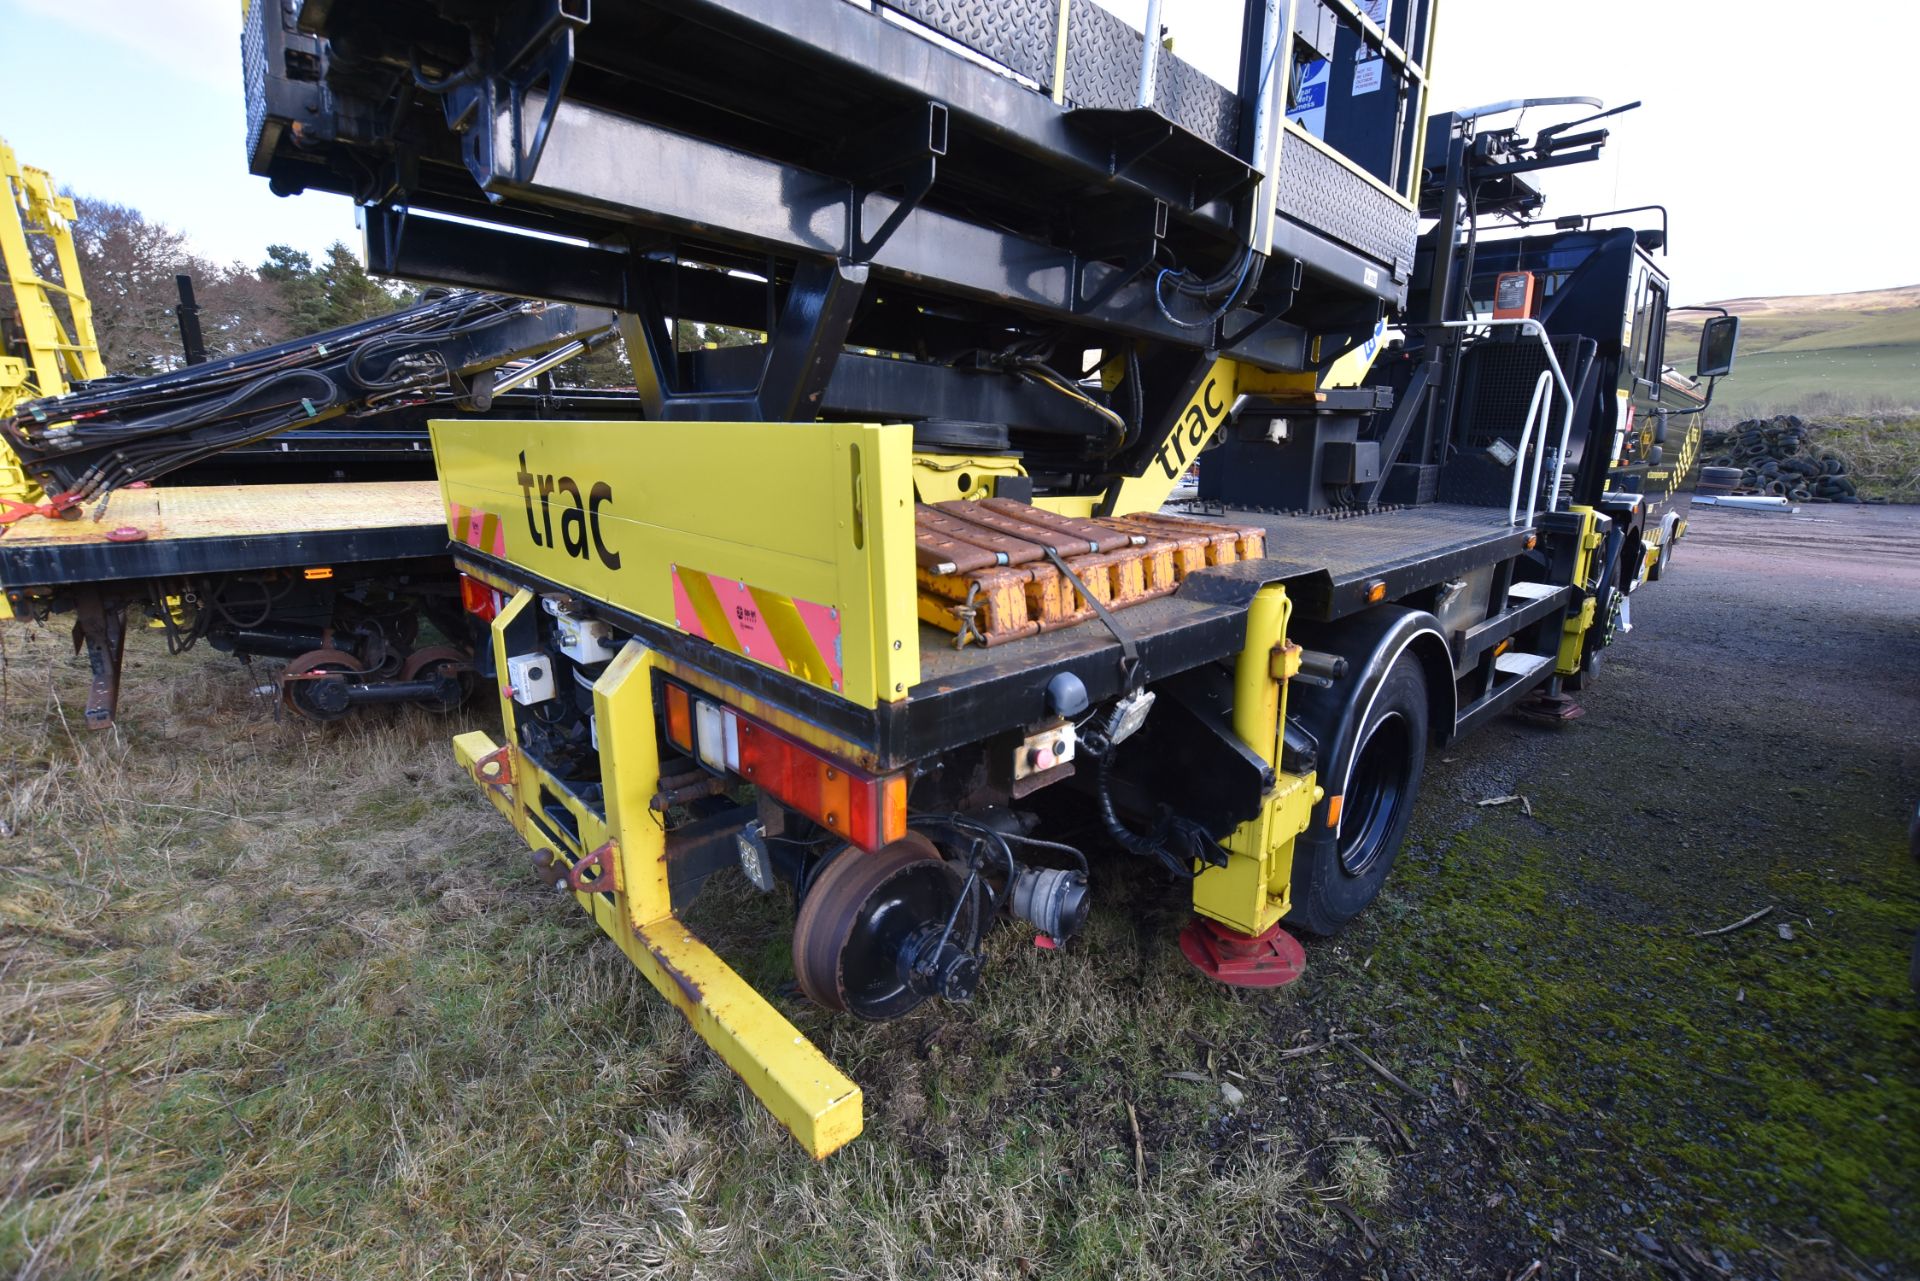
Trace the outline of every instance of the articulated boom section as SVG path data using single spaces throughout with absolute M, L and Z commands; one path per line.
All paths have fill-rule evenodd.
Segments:
M 8 284 L 7 306 L 0 310 L 0 420 L 9 416 L 20 401 L 65 393 L 70 383 L 105 376 L 92 323 L 91 305 L 82 282 L 72 232 L 76 212 L 72 198 L 56 195 L 47 171 L 21 165 L 4 139 L 0 139 L 0 184 L 5 190 L 0 204 L 0 264 Z M 13 504 L 37 502 L 43 492 L 4 441 L 0 439 L 0 515 Z M 58 280 L 46 279 L 33 249 L 44 245 L 58 271 Z M 7 615 L 6 603 L 0 600 L 0 619 Z

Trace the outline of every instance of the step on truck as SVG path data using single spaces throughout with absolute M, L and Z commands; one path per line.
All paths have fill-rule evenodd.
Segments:
M 1608 257 L 1606 235 L 1492 250 L 1493 223 L 1523 223 L 1541 201 L 1533 174 L 1598 154 L 1605 127 L 1575 119 L 1525 137 L 1496 110 L 1427 118 L 1431 0 L 1248 0 L 1234 85 L 1219 84 L 1150 39 L 1090 0 L 548 0 L 461 7 L 391 1 L 250 7 L 245 43 L 251 164 L 279 192 L 344 191 L 362 204 L 371 267 L 406 278 L 617 309 L 638 378 L 640 420 L 432 424 L 455 555 L 492 637 L 484 674 L 500 692 L 501 732 L 456 737 L 458 760 L 530 847 L 534 874 L 573 897 L 813 1155 L 829 1154 L 861 1130 L 861 1091 L 681 920 L 716 871 L 791 897 L 798 992 L 829 1010 L 877 1020 L 977 992 L 986 930 L 1011 919 L 1049 946 L 1072 938 L 1087 916 L 1089 877 L 1116 858 L 1147 863 L 1194 912 L 1179 946 L 1210 977 L 1253 986 L 1287 982 L 1305 963 L 1292 932 L 1334 933 L 1378 893 L 1407 829 L 1427 753 L 1523 702 L 1563 720 L 1608 631 L 1604 590 L 1638 584 L 1693 464 L 1697 415 L 1667 418 L 1661 460 L 1633 449 L 1618 392 L 1640 405 L 1649 330 L 1601 275 L 1648 266 L 1641 248 Z M 745 336 L 737 346 L 683 351 L 675 330 L 692 322 Z

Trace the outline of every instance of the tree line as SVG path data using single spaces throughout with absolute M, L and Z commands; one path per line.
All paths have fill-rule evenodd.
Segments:
M 207 355 L 215 360 L 381 316 L 416 302 L 420 292 L 370 275 L 347 244 L 336 241 L 317 259 L 288 245 L 274 244 L 259 265 L 217 264 L 193 252 L 186 234 L 123 204 L 76 195 L 75 247 L 104 365 L 111 375 L 141 376 L 176 368 L 185 363 L 177 318 L 177 275 L 191 276 Z M 557 381 L 574 386 L 632 386 L 632 374 L 618 341 L 557 371 Z M 59 277 L 49 251 L 37 268 L 48 280 Z

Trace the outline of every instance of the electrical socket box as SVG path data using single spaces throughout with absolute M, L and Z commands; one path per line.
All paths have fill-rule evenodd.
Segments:
M 555 621 L 559 652 L 579 665 L 592 665 L 610 661 L 617 653 L 612 627 L 603 622 L 581 617 L 571 611 L 569 607 L 553 597 L 545 597 L 542 601 L 543 608 Z
M 543 653 L 534 653 L 510 656 L 507 661 L 507 674 L 511 696 L 517 704 L 530 705 L 550 700 L 556 696 L 557 689 L 552 658 Z
M 1015 751 L 1013 766 L 1013 777 L 1017 782 L 1074 760 L 1076 742 L 1075 726 L 1070 720 L 1059 725 L 1027 735 Z
M 589 665 L 610 661 L 616 654 L 611 626 L 598 620 L 576 619 L 562 616 L 556 619 L 560 652 L 578 664 Z

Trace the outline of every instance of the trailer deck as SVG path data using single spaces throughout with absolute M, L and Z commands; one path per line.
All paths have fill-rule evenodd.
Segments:
M 447 551 L 447 532 L 437 484 L 431 480 L 343 485 L 268 485 L 122 489 L 111 494 L 96 517 L 62 520 L 40 518 L 0 528 L 0 583 L 8 589 L 67 586 L 160 577 L 437 556 Z

